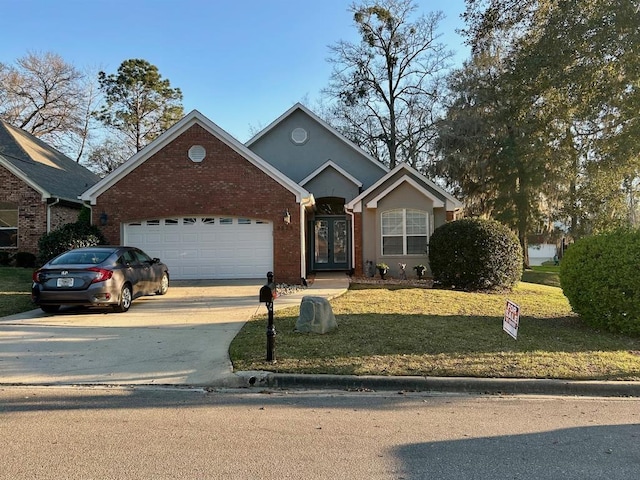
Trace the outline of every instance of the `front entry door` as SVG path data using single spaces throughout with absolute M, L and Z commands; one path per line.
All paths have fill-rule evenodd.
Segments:
M 314 221 L 313 236 L 313 270 L 349 270 L 350 234 L 349 222 L 345 216 L 338 217 L 317 217 Z

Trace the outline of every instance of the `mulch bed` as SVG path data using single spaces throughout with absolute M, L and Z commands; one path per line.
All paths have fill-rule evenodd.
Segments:
M 433 288 L 433 280 L 430 278 L 424 278 L 420 280 L 416 278 L 401 279 L 387 276 L 384 280 L 378 277 L 350 277 L 350 284 L 373 284 L 383 286 L 407 286 L 417 288 Z

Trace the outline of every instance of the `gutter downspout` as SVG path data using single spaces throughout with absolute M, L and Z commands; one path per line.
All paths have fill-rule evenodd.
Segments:
M 46 233 L 50 233 L 51 231 L 51 208 L 60 202 L 60 198 L 56 198 L 56 200 L 52 203 L 47 205 L 47 220 Z
M 310 197 L 305 198 L 304 197 L 300 203 L 300 236 L 301 246 L 300 250 L 301 268 L 301 279 L 306 280 L 306 256 L 307 252 L 306 245 L 306 237 L 305 233 L 306 227 L 306 207 L 311 206 L 315 204 L 315 200 L 312 194 Z

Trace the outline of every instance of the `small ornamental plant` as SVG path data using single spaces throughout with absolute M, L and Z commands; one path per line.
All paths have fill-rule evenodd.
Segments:
M 385 263 L 379 263 L 375 265 L 377 266 L 376 267 L 380 273 L 381 279 L 384 279 L 387 272 L 388 272 L 389 268 L 389 266 Z
M 416 265 L 412 268 L 417 271 L 416 272 L 418 279 L 422 279 L 426 271 L 427 270 L 425 265 L 419 264 L 420 265 Z

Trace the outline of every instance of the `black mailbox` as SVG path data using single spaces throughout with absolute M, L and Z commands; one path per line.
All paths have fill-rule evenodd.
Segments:
M 259 297 L 259 301 L 262 303 L 271 303 L 275 297 L 275 285 L 267 284 L 260 288 Z
M 274 277 L 273 272 L 267 272 L 267 278 L 268 282 L 260 289 L 259 296 L 259 301 L 262 303 L 272 303 L 277 296 L 276 285 L 274 282 Z

